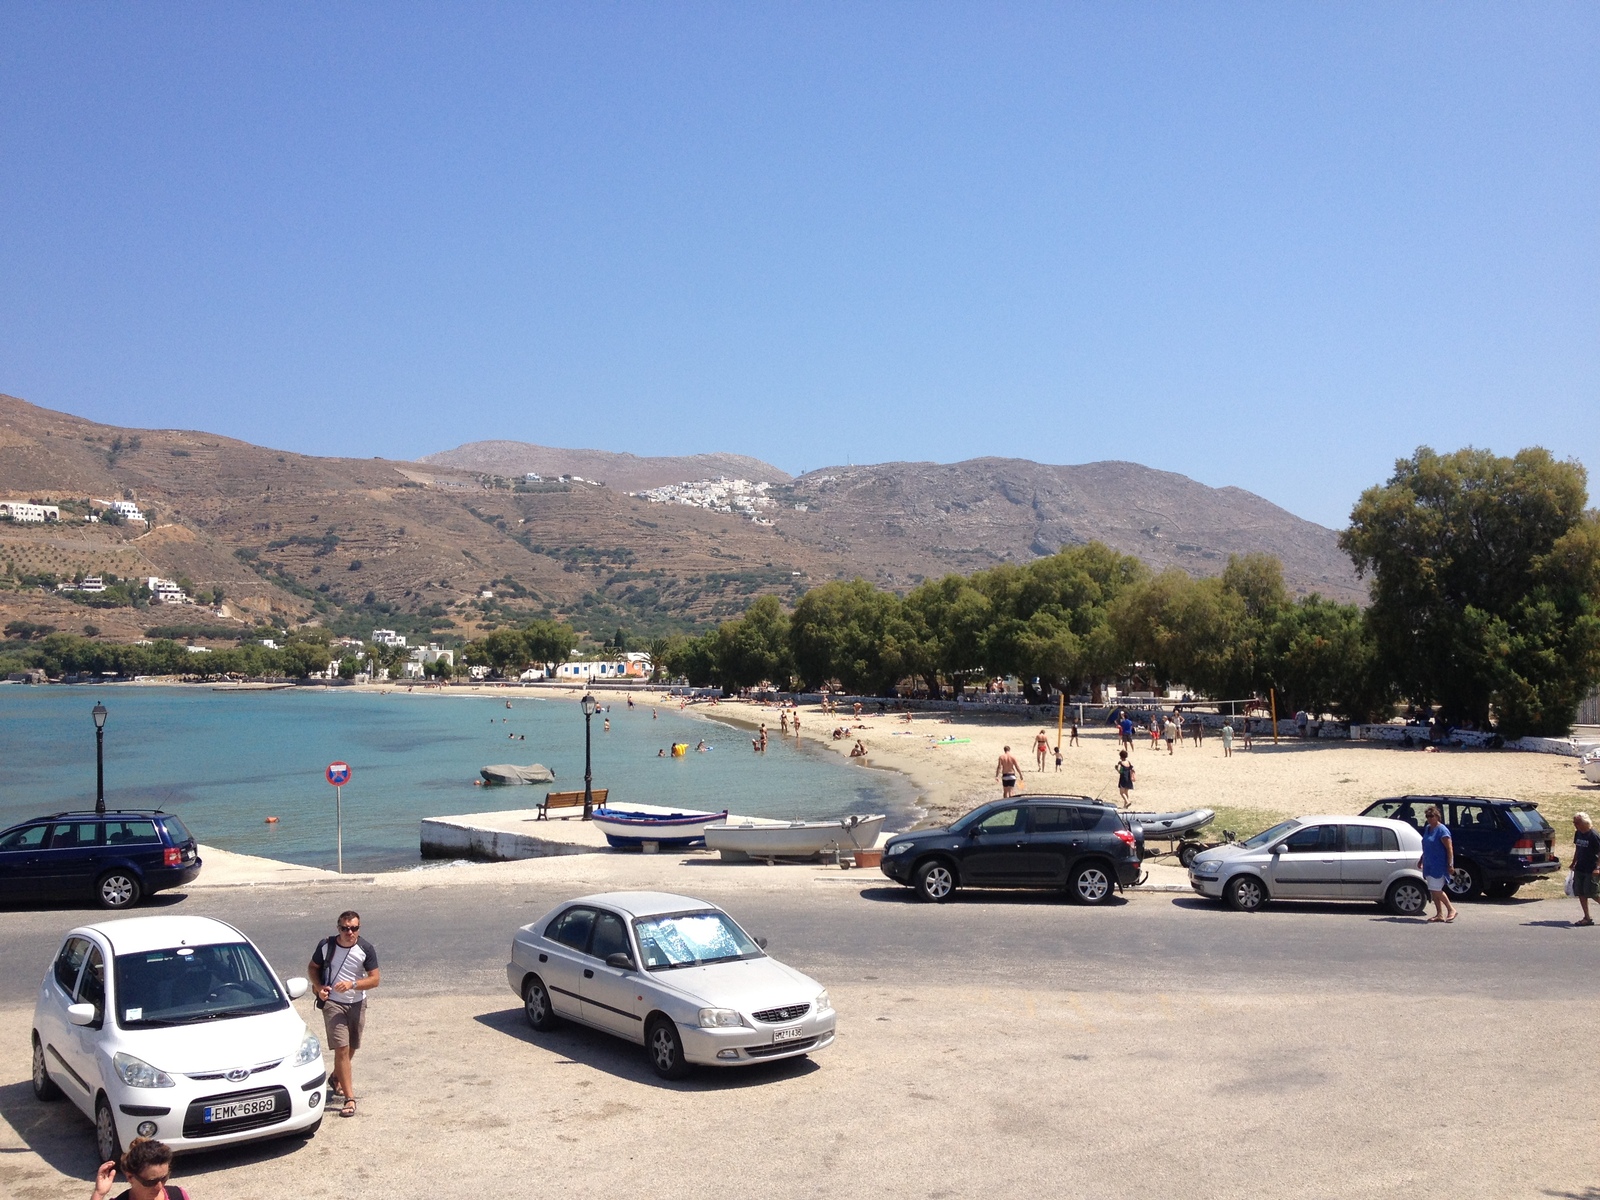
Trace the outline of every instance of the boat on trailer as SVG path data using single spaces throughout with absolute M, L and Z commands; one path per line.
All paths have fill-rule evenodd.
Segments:
M 790 822 L 743 820 L 735 822 L 724 821 L 706 826 L 704 833 L 706 848 L 719 851 L 724 859 L 735 860 L 746 859 L 811 858 L 834 851 L 866 850 L 875 846 L 886 818 L 884 814 L 849 816 L 831 820 Z

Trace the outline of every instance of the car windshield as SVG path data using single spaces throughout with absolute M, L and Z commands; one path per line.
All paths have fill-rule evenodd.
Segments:
M 759 957 L 763 952 L 730 918 L 720 912 L 710 911 L 637 919 L 635 927 L 646 970 L 654 971 Z
M 1274 826 L 1237 844 L 1246 849 L 1256 849 L 1263 848 L 1301 825 L 1300 820 L 1292 819 Z
M 251 945 L 243 942 L 164 949 L 119 955 L 115 959 L 116 1003 L 122 1027 L 133 1028 L 188 1024 L 264 1013 L 283 1009 L 288 1003 L 271 971 Z
M 1533 807 L 1510 806 L 1505 810 L 1516 828 L 1521 832 L 1534 833 L 1542 833 L 1551 832 L 1551 828 L 1542 815 Z

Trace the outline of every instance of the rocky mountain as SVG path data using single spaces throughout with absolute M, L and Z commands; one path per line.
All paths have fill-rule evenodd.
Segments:
M 467 443 L 454 449 L 425 456 L 422 462 L 469 471 L 518 478 L 532 472 L 548 479 L 572 474 L 623 491 L 638 491 L 686 481 L 713 480 L 722 477 L 752 481 L 787 482 L 791 475 L 758 459 L 733 454 L 709 453 L 678 457 L 641 457 L 632 454 L 583 449 L 561 449 L 522 442 L 493 440 Z
M 791 599 L 816 582 L 858 576 L 902 590 L 924 578 L 1047 554 L 1066 543 L 1098 538 L 1159 568 L 1175 564 L 1200 575 L 1221 571 L 1229 553 L 1260 550 L 1280 556 L 1291 588 L 1347 599 L 1363 595 L 1330 532 L 1252 495 L 1123 462 L 1064 467 L 1001 459 L 834 468 L 793 479 L 752 459 L 711 455 L 671 461 L 603 455 L 640 473 L 611 472 L 612 486 L 551 480 L 553 475 L 605 476 L 600 460 L 556 459 L 472 469 L 442 463 L 303 456 L 202 432 L 110 427 L 0 395 L 0 499 L 60 503 L 66 518 L 59 524 L 0 523 L 0 625 L 21 620 L 77 632 L 93 625 L 106 636 L 134 637 L 157 625 L 316 621 L 363 637 L 375 626 L 461 637 L 536 615 L 561 617 L 581 631 L 608 634 L 619 625 L 637 635 L 700 627 L 739 612 L 760 593 Z M 221 610 L 89 607 L 47 587 L 48 580 L 109 572 L 128 579 L 151 575 L 186 581 L 195 595 L 222 593 Z M 627 492 L 711 475 L 763 478 L 774 486 L 734 497 L 716 488 L 663 488 L 680 502 L 655 503 Z M 148 525 L 85 524 L 90 501 L 135 500 L 151 519 Z M 548 478 L 529 484 L 522 465 Z
M 925 576 L 970 571 L 1004 561 L 1026 561 L 1072 543 L 1099 540 L 1160 570 L 1173 565 L 1197 575 L 1220 573 L 1230 555 L 1262 550 L 1280 557 L 1291 590 L 1344 600 L 1365 599 L 1365 592 L 1331 530 L 1304 520 L 1241 488 L 1211 488 L 1183 476 L 1121 461 L 1055 467 L 1019 459 L 981 458 L 953 464 L 907 463 L 825 468 L 768 493 L 787 510 L 777 518 L 791 536 L 841 558 L 873 563 L 880 582 L 901 587 Z

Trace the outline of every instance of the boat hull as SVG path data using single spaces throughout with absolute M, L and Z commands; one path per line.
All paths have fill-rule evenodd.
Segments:
M 751 858 L 807 858 L 836 849 L 846 851 L 871 848 L 875 845 L 885 820 L 884 814 L 857 816 L 830 821 L 781 823 L 724 822 L 708 825 L 703 832 L 707 848 L 731 854 L 742 854 Z
M 726 810 L 715 813 L 679 813 L 661 814 L 618 812 L 601 809 L 594 812 L 592 822 L 605 836 L 609 844 L 616 848 L 641 848 L 647 841 L 665 848 L 685 848 L 704 845 L 706 825 L 723 821 L 728 817 Z
M 1160 813 L 1146 813 L 1126 812 L 1122 815 L 1131 824 L 1142 825 L 1146 837 L 1162 838 L 1196 831 L 1210 824 L 1215 818 L 1215 811 L 1203 808 L 1189 811 Z

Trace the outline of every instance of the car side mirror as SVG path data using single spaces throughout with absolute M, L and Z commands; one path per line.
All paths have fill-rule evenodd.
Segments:
M 768 945 L 768 939 L 765 937 L 758 937 L 754 939 L 759 948 L 765 950 Z
M 70 1023 L 77 1026 L 88 1026 L 93 1024 L 96 1018 L 96 1010 L 94 1005 L 89 1003 L 76 1003 L 69 1006 L 66 1011 L 67 1017 Z
M 632 958 L 625 952 L 618 951 L 608 955 L 605 961 L 608 966 L 621 970 L 630 970 L 634 966 Z
M 968 827 L 966 831 L 967 838 L 975 838 L 981 831 L 978 825 L 975 824 Z
M 1271 847 L 1269 853 L 1275 856 L 1281 854 L 1285 849 L 1284 844 L 1280 843 Z
M 309 989 L 309 984 L 307 979 L 303 977 L 291 977 L 284 982 L 290 1000 L 297 1000 L 306 994 Z

